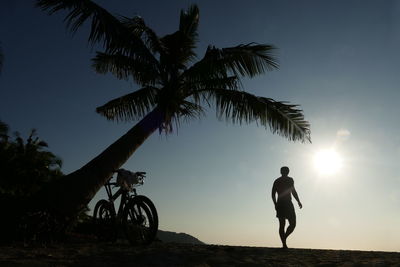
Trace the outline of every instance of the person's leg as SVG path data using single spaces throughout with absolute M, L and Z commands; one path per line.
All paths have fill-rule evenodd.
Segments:
M 286 231 L 285 236 L 285 241 L 289 235 L 293 232 L 296 226 L 296 217 L 294 217 L 289 219 L 288 218 L 289 224 L 289 225 Z
M 282 217 L 279 217 L 279 232 L 280 238 L 282 242 L 282 246 L 283 248 L 287 248 L 286 241 L 285 229 L 286 219 Z

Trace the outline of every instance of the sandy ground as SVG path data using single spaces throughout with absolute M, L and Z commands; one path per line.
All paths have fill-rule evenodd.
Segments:
M 135 247 L 122 243 L 74 242 L 72 243 L 57 244 L 46 247 L 35 246 L 25 247 L 21 245 L 5 246 L 0 246 L 0 266 L 400 266 L 400 253 L 386 252 L 353 251 L 337 250 L 293 249 L 284 250 L 276 248 L 199 245 L 169 244 L 158 242 L 146 247 Z

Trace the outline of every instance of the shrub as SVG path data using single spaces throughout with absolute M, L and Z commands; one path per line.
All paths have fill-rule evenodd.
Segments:
M 19 239 L 39 239 L 49 234 L 44 234 L 44 227 L 50 225 L 49 223 L 54 221 L 46 211 L 42 210 L 32 200 L 34 195 L 47 184 L 56 180 L 62 176 L 61 167 L 62 163 L 61 159 L 52 153 L 46 150 L 48 144 L 37 137 L 36 130 L 31 130 L 30 134 L 25 141 L 17 131 L 12 138 L 9 134 L 9 129 L 8 125 L 0 121 L 0 207 L 3 215 L 0 224 L 0 232 L 3 241 Z M 36 221 L 46 218 L 43 222 L 39 223 Z

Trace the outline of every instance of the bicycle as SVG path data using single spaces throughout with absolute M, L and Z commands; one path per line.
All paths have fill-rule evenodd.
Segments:
M 151 243 L 154 239 L 157 233 L 158 227 L 158 217 L 156 209 L 154 205 L 150 199 L 143 195 L 138 195 L 135 187 L 143 185 L 146 172 L 132 172 L 122 169 L 116 170 L 117 176 L 116 182 L 111 182 L 113 176 L 104 184 L 109 200 L 103 199 L 97 202 L 95 206 L 93 216 L 100 240 L 113 241 L 117 239 L 119 232 L 118 230 L 122 228 L 125 235 L 129 242 L 133 245 L 146 245 Z M 120 204 L 117 213 L 114 204 L 120 195 L 121 197 Z M 112 186 L 120 188 L 113 195 Z

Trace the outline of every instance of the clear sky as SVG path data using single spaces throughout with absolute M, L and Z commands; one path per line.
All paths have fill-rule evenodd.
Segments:
M 283 165 L 289 166 L 303 206 L 303 210 L 296 209 L 298 220 L 297 227 L 287 244 L 294 247 L 400 251 L 400 177 L 398 168 L 400 156 L 399 98 L 400 68 L 400 6 L 397 1 L 281 1 L 199 1 L 200 19 L 198 55 L 202 56 L 208 44 L 223 47 L 252 42 L 269 43 L 277 46 L 281 69 L 242 83 L 250 93 L 301 105 L 311 126 L 313 144 L 292 143 L 255 125 L 241 126 L 218 121 L 212 108 L 203 119 L 182 125 L 178 132 L 167 137 L 153 134 L 125 165 L 125 169 L 147 171 L 148 177 L 139 191 L 153 200 L 159 213 L 161 229 L 192 234 L 206 243 L 254 246 L 279 246 L 278 225 L 270 193 L 273 182 Z M 133 126 L 135 122 L 118 124 L 107 120 L 94 112 L 95 108 L 114 98 L 135 90 L 136 84 L 97 74 L 90 67 L 90 60 L 96 50 L 87 46 L 88 26 L 84 27 L 73 37 L 66 31 L 62 14 L 49 16 L 33 6 L 34 1 L 20 0 L 2 0 L 0 4 L 0 41 L 5 57 L 3 72 L 0 77 L 0 119 L 26 136 L 31 128 L 37 128 L 40 137 L 47 141 L 52 151 L 64 160 L 63 171 L 68 173 L 82 166 Z M 189 6 L 192 1 L 143 1 L 97 1 L 111 12 L 127 16 L 140 15 L 160 36 L 175 31 L 178 26 L 179 11 Z M 333 175 L 324 174 L 313 162 L 317 151 L 334 148 L 343 165 Z M 105 194 L 101 191 L 90 206 Z

